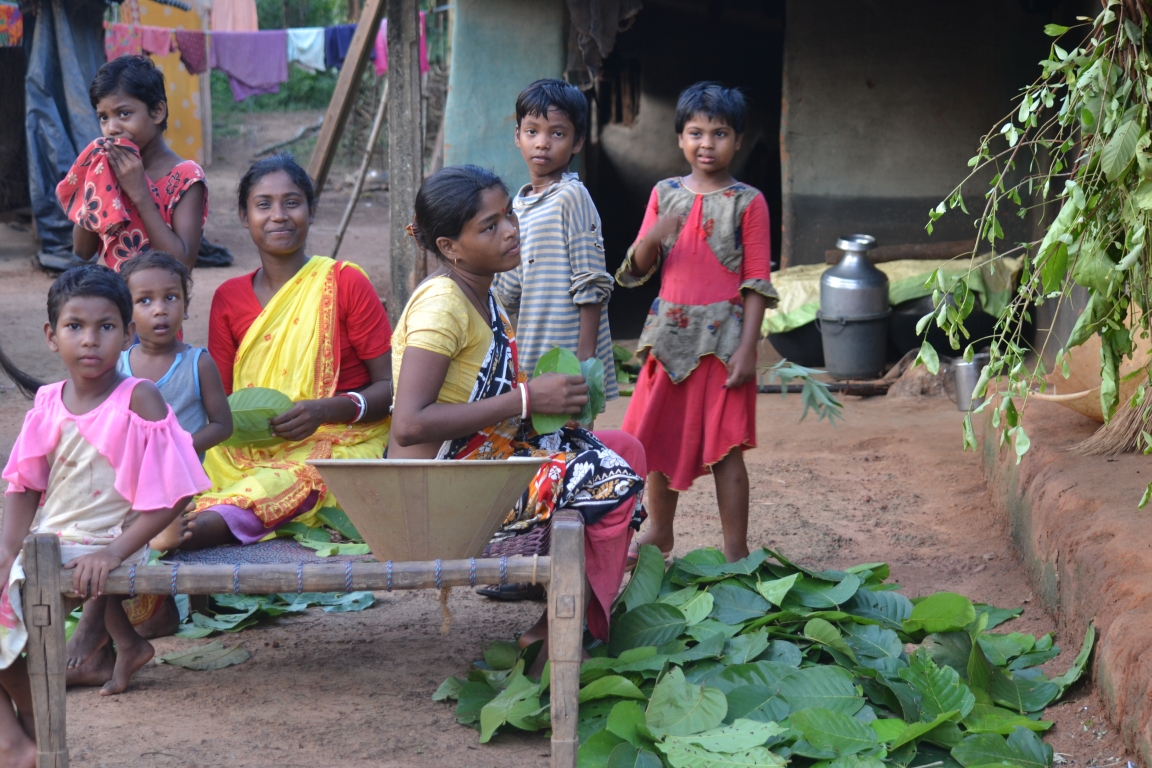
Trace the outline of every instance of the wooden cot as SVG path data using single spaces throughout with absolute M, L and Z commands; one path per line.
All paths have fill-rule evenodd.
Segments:
M 432 588 L 535 580 L 548 585 L 549 649 L 551 664 L 551 765 L 555 768 L 576 768 L 578 699 L 584 616 L 584 540 L 582 519 L 576 512 L 558 511 L 552 522 L 550 557 L 519 557 L 413 562 L 372 562 L 266 565 L 167 565 L 118 568 L 108 576 L 107 595 L 245 593 L 250 594 Z M 69 762 L 66 734 L 66 598 L 74 599 L 71 573 L 61 568 L 60 543 L 54 534 L 37 534 L 25 539 L 23 605 L 29 637 L 26 647 L 34 706 L 38 768 L 68 768 Z

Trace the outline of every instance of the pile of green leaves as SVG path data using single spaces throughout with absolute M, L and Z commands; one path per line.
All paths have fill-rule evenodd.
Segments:
M 288 396 L 274 389 L 254 387 L 240 389 L 232 393 L 228 398 L 233 420 L 234 430 L 230 438 L 222 443 L 223 446 L 256 448 L 267 447 L 283 442 L 283 438 L 275 437 L 269 421 L 292 408 L 293 404 Z
M 634 390 L 634 386 L 640 371 L 640 364 L 635 358 L 633 353 L 617 343 L 613 348 L 616 381 L 621 395 L 631 395 Z
M 890 569 L 884 564 L 863 564 L 843 571 L 806 569 L 765 548 L 731 565 L 717 549 L 694 550 L 666 571 L 658 549 L 644 545 L 633 577 L 614 609 L 610 644 L 592 646 L 580 672 L 580 767 L 629 766 L 688 768 L 782 767 L 785 763 L 822 768 L 905 768 L 914 762 L 951 768 L 1012 765 L 1018 768 L 1049 768 L 1054 753 L 1037 735 L 1052 726 L 1039 715 L 1082 675 L 1095 637 L 1091 628 L 1076 662 L 1065 674 L 1050 680 L 1038 667 L 1060 653 L 1050 637 L 989 631 L 1023 612 L 978 604 L 948 591 L 909 601 L 885 581 Z M 456 700 L 456 720 L 480 730 L 480 742 L 488 742 L 499 729 L 544 730 L 550 726 L 549 666 L 538 681 L 524 675 L 537 647 L 521 652 L 515 643 L 495 643 L 464 679 L 449 677 L 434 694 L 436 700 Z
M 577 423 L 586 426 L 590 425 L 603 409 L 605 402 L 605 369 L 602 361 L 595 357 L 580 362 L 575 354 L 566 348 L 554 347 L 543 355 L 538 361 L 533 374 L 533 378 L 549 373 L 559 373 L 567 375 L 580 375 L 584 377 L 589 389 L 589 399 L 575 419 Z M 569 422 L 570 416 L 563 414 L 546 414 L 532 413 L 533 429 L 539 434 L 547 434 L 555 432 Z
M 239 595 L 223 594 L 210 596 L 210 608 L 207 613 L 191 610 L 184 619 L 176 636 L 183 638 L 204 638 L 219 632 L 234 633 L 263 622 L 288 614 L 302 613 L 312 606 L 323 606 L 324 612 L 356 612 L 371 607 L 374 603 L 373 592 L 362 591 L 349 593 L 288 593 L 265 595 Z
M 337 507 L 328 506 L 317 510 L 316 517 L 323 524 L 314 528 L 297 521 L 290 521 L 276 530 L 276 537 L 290 537 L 302 545 L 314 550 L 318 557 L 370 555 L 370 549 L 343 510 Z
M 1031 446 L 1019 416 L 1030 391 L 1047 387 L 1047 371 L 1041 359 L 1033 361 L 1022 331 L 1033 305 L 1067 302 L 1075 284 L 1085 287 L 1090 298 L 1065 347 L 1057 352 L 1055 367 L 1069 377 L 1065 353 L 1097 333 L 1101 340 L 1101 411 L 1110 419 L 1119 404 L 1119 362 L 1133 352 L 1133 338 L 1148 335 L 1152 300 L 1149 279 L 1152 255 L 1145 245 L 1152 214 L 1152 134 L 1148 133 L 1152 86 L 1148 0 L 1103 0 L 1104 9 L 1095 18 L 1083 17 L 1075 28 L 1048 23 L 1044 32 L 1055 38 L 1037 81 L 1021 90 L 1018 106 L 999 127 L 981 139 L 978 153 L 968 162 L 973 170 L 929 216 L 934 222 L 954 207 L 967 213 L 962 192 L 990 177 L 984 208 L 976 223 L 982 248 L 997 256 L 1026 255 L 1019 290 L 1000 316 L 992 339 L 971 339 L 964 323 L 974 308 L 974 297 L 966 287 L 937 270 L 926 285 L 933 289 L 935 311 L 921 320 L 919 333 L 935 322 L 970 362 L 975 349 L 990 343 L 990 361 L 984 369 L 975 394 L 984 396 L 990 387 L 1003 397 L 984 406 L 994 408 L 993 422 L 1002 447 L 1011 441 L 1018 458 Z M 1036 221 L 1036 240 L 1006 244 L 1001 219 L 1011 213 Z M 935 351 L 925 340 L 918 359 L 935 373 L 940 365 Z M 970 414 L 964 421 L 964 447 L 976 447 Z M 1133 395 L 1133 407 L 1145 404 L 1145 385 Z M 1145 430 L 1141 445 L 1152 449 L 1152 434 Z

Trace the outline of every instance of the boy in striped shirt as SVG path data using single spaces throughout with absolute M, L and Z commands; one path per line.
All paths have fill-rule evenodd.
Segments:
M 528 167 L 530 182 L 518 191 L 512 204 L 521 224 L 521 263 L 516 269 L 497 275 L 493 286 L 498 300 L 508 311 L 518 313 L 516 336 L 520 367 L 531 376 L 541 355 L 558 345 L 574 352 L 581 361 L 596 356 L 604 363 L 606 398 L 618 397 L 607 308 L 614 281 L 606 269 L 600 218 L 589 193 L 576 174 L 567 172 L 573 157 L 582 150 L 587 135 L 589 112 L 586 96 L 576 87 L 558 79 L 543 79 L 530 84 L 517 98 L 515 142 Z

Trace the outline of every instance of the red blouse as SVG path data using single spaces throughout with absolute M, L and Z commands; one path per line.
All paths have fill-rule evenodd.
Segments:
M 341 269 L 337 277 L 337 301 L 338 305 L 337 342 L 340 352 L 340 372 L 337 386 L 338 392 L 361 388 L 372 381 L 365 362 L 390 352 L 392 330 L 381 302 L 368 278 L 357 269 Z M 215 292 L 210 312 L 208 350 L 219 368 L 225 391 L 231 395 L 236 351 L 252 323 L 263 310 L 253 289 L 254 272 L 225 281 Z

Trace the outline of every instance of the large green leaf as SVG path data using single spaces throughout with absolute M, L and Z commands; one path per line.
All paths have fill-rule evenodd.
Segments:
M 650 745 L 651 741 L 641 734 L 640 727 L 646 728 L 645 716 L 642 706 L 635 701 L 622 701 L 615 704 L 607 719 L 606 727 L 610 732 L 623 739 L 638 749 Z
M 712 752 L 733 753 L 763 745 L 774 737 L 786 732 L 788 729 L 774 722 L 769 723 L 737 718 L 732 724 L 705 732 L 686 736 L 667 736 L 664 740 L 665 744 L 677 742 L 692 744 Z
M 566 348 L 554 347 L 539 358 L 533 374 L 533 378 L 538 377 L 546 373 L 559 373 L 567 375 L 581 375 L 581 367 L 576 355 Z M 571 417 L 566 414 L 544 414 L 534 413 L 531 415 L 533 428 L 537 433 L 543 435 L 555 432 L 565 425 Z
M 629 611 L 642 605 L 656 601 L 665 572 L 663 557 L 658 547 L 651 545 L 642 545 L 639 550 L 637 562 L 628 585 L 620 599 Z
M 864 699 L 858 693 L 851 673 L 839 667 L 827 666 L 816 666 L 796 670 L 779 683 L 779 693 L 794 711 L 809 708 L 822 708 L 848 715 L 854 714 L 864 706 Z
M 344 538 L 354 542 L 363 542 L 363 538 L 353 524 L 348 516 L 341 508 L 333 506 L 326 506 L 317 511 L 316 516 L 323 524 L 338 531 Z
M 488 743 L 498 727 L 507 723 L 523 730 L 536 730 L 536 725 L 532 717 L 540 708 L 539 695 L 541 686 L 521 674 L 517 674 L 499 694 L 482 707 L 480 714 L 481 732 L 480 743 Z
M 726 664 L 743 664 L 751 662 L 767 650 L 769 643 L 768 634 L 766 630 L 740 635 L 730 639 L 726 643 L 722 660 Z
M 764 615 L 770 607 L 768 602 L 757 593 L 732 580 L 727 580 L 710 588 L 714 603 L 710 616 L 724 624 L 735 625 Z
M 497 641 L 492 643 L 484 653 L 484 660 L 493 670 L 509 670 L 513 668 L 520 657 L 521 650 L 517 642 Z
M 1052 722 L 1040 720 L 1033 720 L 1026 716 L 993 705 L 977 702 L 971 713 L 964 719 L 963 723 L 967 732 L 972 734 L 981 733 L 994 733 L 1008 736 L 1018 727 L 1023 727 L 1036 732 L 1044 732 L 1053 726 Z
M 676 607 L 662 603 L 647 603 L 627 612 L 621 617 L 612 631 L 609 653 L 617 656 L 623 651 L 644 646 L 660 646 L 678 637 L 687 625 L 684 614 Z
M 173 652 L 156 657 L 156 663 L 178 666 L 188 669 L 200 671 L 211 671 L 242 663 L 251 658 L 251 654 L 240 644 L 226 648 L 217 640 L 204 645 Z
M 779 579 L 761 582 L 757 585 L 757 589 L 764 598 L 773 605 L 780 606 L 784 598 L 796 583 L 800 576 L 797 572 L 790 575 Z
M 479 720 L 482 707 L 496 697 L 498 692 L 485 682 L 468 682 L 459 691 L 455 716 L 456 720 L 462 724 L 473 724 Z
M 819 708 L 808 708 L 792 713 L 789 718 L 792 727 L 800 733 L 806 741 L 818 748 L 832 751 L 839 755 L 854 754 L 873 747 L 879 742 L 876 732 L 867 725 L 854 718 L 836 711 Z
M 959 714 L 955 709 L 950 711 L 942 712 L 929 722 L 919 722 L 908 724 L 891 743 L 891 748 L 895 749 L 905 744 L 917 740 L 945 723 L 950 721 Z
M 826 620 L 817 618 L 809 621 L 805 624 L 803 632 L 804 636 L 813 641 L 843 654 L 855 664 L 856 658 L 852 649 L 840 634 L 836 627 Z
M 645 713 L 647 728 L 658 736 L 685 736 L 704 732 L 715 728 L 721 724 L 727 712 L 727 702 L 723 693 L 716 689 L 687 682 L 681 669 L 674 666 L 655 686 Z
M 760 660 L 772 661 L 784 664 L 793 667 L 798 667 L 802 664 L 803 657 L 799 647 L 794 643 L 783 640 L 772 640 L 767 650 L 761 655 Z
M 610 675 L 596 680 L 583 687 L 579 692 L 579 703 L 610 697 L 629 699 L 646 700 L 647 698 L 634 683 L 622 676 Z
M 988 692 L 995 702 L 1023 714 L 1041 711 L 1061 695 L 1061 689 L 1058 684 L 1042 678 L 1027 678 L 997 669 L 993 669 Z
M 844 640 L 854 651 L 857 656 L 875 659 L 883 658 L 900 659 L 903 655 L 903 645 L 895 632 L 875 625 L 859 625 L 850 623 L 844 626 L 845 632 Z
M 730 563 L 723 559 L 718 562 L 691 562 L 686 559 L 677 564 L 681 572 L 691 577 L 693 582 L 702 583 L 719 580 L 731 576 L 743 575 L 747 576 L 755 573 L 767 557 L 767 552 L 762 548 L 753 551 L 746 557 L 738 561 Z
M 848 574 L 837 584 L 831 584 L 825 581 L 805 577 L 798 579 L 791 589 L 791 597 L 797 600 L 804 606 L 817 609 L 834 608 L 846 603 L 854 596 L 860 587 L 861 581 L 855 574 Z
M 733 665 L 721 670 L 715 675 L 709 678 L 709 684 L 725 693 L 740 686 L 751 685 L 763 686 L 778 691 L 781 681 L 795 673 L 795 669 L 776 662 L 760 661 L 751 663 Z
M 885 768 L 885 763 L 878 758 L 872 756 L 853 754 L 838 758 L 830 764 L 828 768 Z
M 1025 768 L 1050 768 L 1053 760 L 1053 752 L 1051 746 L 1045 745 L 1037 735 L 1024 728 L 1017 728 L 1007 739 L 997 734 L 977 734 L 965 738 L 961 744 L 952 750 L 952 756 L 964 766 L 979 766 L 995 764 L 1007 764 Z
M 942 713 L 952 711 L 959 712 L 961 717 L 967 716 L 975 704 L 975 698 L 968 686 L 963 683 L 955 669 L 946 666 L 942 667 L 937 665 L 926 651 L 921 650 L 911 655 L 909 667 L 900 670 L 899 676 L 913 686 L 921 698 L 921 720 L 935 719 Z
M 584 377 L 589 389 L 589 399 L 575 419 L 583 426 L 590 426 L 595 418 L 600 414 L 605 402 L 605 368 L 602 361 L 594 356 L 580 362 L 580 372 Z
M 273 435 L 269 421 L 292 408 L 293 404 L 288 396 L 274 389 L 255 387 L 248 387 L 237 390 L 227 398 L 232 414 L 234 429 L 233 435 L 221 445 L 232 447 L 249 446 L 255 444 L 268 445 L 283 441 Z
M 909 617 L 903 623 L 903 630 L 910 634 L 920 632 L 929 634 L 959 630 L 964 628 L 976 619 L 976 613 L 972 602 L 967 598 L 958 594 L 949 592 L 940 592 L 929 596 L 914 606 Z
M 1066 690 L 1080 678 L 1084 671 L 1091 654 L 1095 638 L 1095 629 L 1093 624 L 1089 623 L 1081 649 L 1071 667 L 1062 675 L 1051 681 L 1059 687 L 1058 696 L 1063 694 Z
M 989 619 L 985 629 L 990 630 L 1004 623 L 1020 616 L 1023 612 L 1023 608 L 1019 607 L 1007 609 L 995 607 L 987 604 L 978 603 L 974 605 L 977 614 L 984 613 L 988 613 Z
M 638 748 L 628 743 L 624 743 L 616 746 L 611 753 L 604 768 L 662 768 L 663 764 L 659 756 L 650 750 L 643 748 Z
M 896 592 L 888 591 L 874 591 L 867 589 L 860 589 L 849 601 L 842 606 L 843 610 L 853 615 L 880 622 L 884 626 L 898 630 L 902 628 L 902 622 L 910 616 L 913 609 L 911 602 L 904 596 Z
M 577 763 L 577 768 L 606 768 L 608 761 L 616 747 L 627 742 L 605 728 L 602 728 L 586 739 L 579 747 Z
M 740 686 L 727 691 L 728 711 L 725 719 L 732 721 L 738 718 L 743 718 L 763 722 L 779 722 L 786 718 L 791 710 L 788 703 L 781 698 L 775 689 L 757 684 Z
M 671 768 L 783 768 L 788 761 L 763 747 L 758 747 L 732 754 L 714 753 L 693 745 L 679 742 L 658 744 Z
M 437 689 L 432 696 L 432 701 L 457 700 L 465 682 L 453 676 L 449 676 Z
M 1126 115 L 1127 119 L 1122 123 L 1104 146 L 1101 152 L 1101 167 L 1110 183 L 1116 181 L 1131 163 L 1136 153 L 1137 145 L 1142 133 L 1142 129 L 1138 120 L 1134 115 L 1130 117 Z
M 907 723 L 901 719 L 895 718 L 881 718 L 869 722 L 868 725 L 875 731 L 880 742 L 889 743 L 893 742 L 904 732 L 907 727 Z

